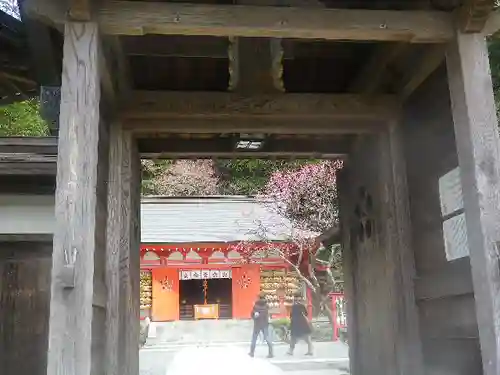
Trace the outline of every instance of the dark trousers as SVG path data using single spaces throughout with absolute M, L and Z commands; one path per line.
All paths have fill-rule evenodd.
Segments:
M 254 355 L 256 345 L 259 334 L 262 333 L 263 337 L 266 342 L 268 346 L 268 350 L 269 356 L 273 356 L 273 347 L 269 337 L 269 330 L 268 325 L 262 327 L 256 326 L 254 326 L 251 343 L 250 354 L 250 355 Z
M 290 345 L 289 353 L 292 354 L 298 341 L 303 340 L 307 343 L 308 350 L 307 353 L 312 355 L 313 351 L 312 339 L 310 334 L 309 334 L 298 337 L 293 335 L 292 334 Z

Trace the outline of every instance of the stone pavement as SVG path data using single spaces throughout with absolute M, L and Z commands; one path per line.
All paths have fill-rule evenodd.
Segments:
M 337 369 L 333 368 L 335 369 L 312 370 L 308 370 L 292 371 L 286 373 L 286 375 L 347 375 L 348 371 L 343 370 L 345 369 Z
M 252 320 L 238 320 L 231 319 L 227 320 L 210 320 L 188 321 L 162 322 L 152 322 L 149 330 L 149 334 L 147 342 L 150 345 L 179 344 L 204 342 L 219 343 L 224 343 L 245 342 L 250 339 L 250 336 L 253 329 L 253 324 Z M 312 321 L 315 328 L 313 336 L 330 339 L 331 337 L 331 326 L 327 319 L 316 319 Z M 273 335 L 272 329 L 269 334 Z
M 346 345 L 340 342 L 317 342 L 315 345 L 315 355 L 312 357 L 305 357 L 306 347 L 304 343 L 298 343 L 295 355 L 291 357 L 285 354 L 289 346 L 283 344 L 275 344 L 275 358 L 269 361 L 279 368 L 286 375 L 327 375 L 341 375 L 348 374 L 349 361 L 348 360 L 348 349 Z M 220 353 L 229 352 L 235 348 L 246 355 L 249 347 L 249 342 L 241 343 L 218 343 L 196 345 L 190 344 L 159 344 L 146 347 L 140 351 L 140 375 L 167 375 L 167 371 L 177 355 L 187 348 L 199 347 L 212 348 L 221 348 Z M 267 354 L 267 349 L 266 345 L 261 344 L 257 346 L 256 354 L 256 358 L 263 360 Z M 198 359 L 193 358 L 194 362 Z

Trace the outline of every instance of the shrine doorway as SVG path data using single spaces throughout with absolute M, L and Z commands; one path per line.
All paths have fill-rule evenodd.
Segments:
M 232 279 L 227 279 L 220 278 L 218 279 L 211 279 L 207 280 L 207 304 L 217 304 L 219 307 L 219 319 L 232 319 Z
M 203 286 L 203 280 L 199 279 L 191 279 L 189 280 L 180 280 L 179 293 L 179 314 L 180 320 L 194 320 L 194 306 L 199 305 L 204 303 Z
M 206 280 L 197 279 L 180 280 L 179 293 L 179 316 L 180 320 L 192 320 L 196 319 L 195 306 L 204 305 L 218 305 L 218 319 L 232 319 L 232 280 L 223 278 L 214 278 Z

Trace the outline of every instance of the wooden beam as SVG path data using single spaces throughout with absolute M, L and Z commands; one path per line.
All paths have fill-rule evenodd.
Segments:
M 92 15 L 91 0 L 69 0 L 68 9 L 68 17 L 70 20 L 83 22 L 91 20 Z
M 50 175 L 55 175 L 57 169 L 55 156 L 35 156 L 31 155 L 25 156 L 4 154 L 0 156 L 0 175 L 18 176 L 39 175 L 37 176 Z
M 128 63 L 128 59 L 123 50 L 121 42 L 118 36 L 103 36 L 101 40 L 101 46 L 103 53 L 102 65 L 104 70 L 102 84 L 109 102 L 111 103 L 113 108 L 108 108 L 108 112 L 111 114 L 110 118 L 114 118 L 118 101 L 128 100 L 132 87 L 132 79 L 130 71 L 130 67 Z
M 230 37 L 229 55 L 230 81 L 229 90 L 243 94 L 261 93 L 276 93 L 285 91 L 284 85 L 282 77 L 283 73 L 283 47 L 280 39 L 276 38 L 238 38 Z M 277 5 L 288 6 L 292 5 L 286 0 L 280 4 L 275 0 L 236 0 L 235 4 L 242 6 L 248 5 L 253 6 L 273 6 Z
M 230 153 L 234 151 L 234 139 L 230 137 L 223 137 L 214 142 L 210 139 L 201 139 L 180 140 L 174 137 L 160 138 L 151 136 L 139 139 L 139 149 L 142 159 L 151 154 L 169 153 L 178 155 L 181 153 L 192 154 L 198 151 L 202 154 L 206 155 L 212 152 Z M 47 137 L 19 137 L 12 140 L 14 142 L 7 142 L 9 138 L 0 138 L 0 161 L 11 162 L 34 162 L 38 160 L 47 163 L 54 163 L 54 172 L 57 152 L 57 138 Z M 301 154 L 321 153 L 326 154 L 333 152 L 339 154 L 346 154 L 350 148 L 349 142 L 336 138 L 326 136 L 321 138 L 297 139 L 285 139 L 281 140 L 274 138 L 271 142 L 267 142 L 263 152 L 271 154 L 276 153 L 284 153 L 289 154 L 295 151 Z M 26 153 L 36 153 L 42 156 L 26 155 Z M 3 153 L 14 153 L 3 155 Z M 24 155 L 15 155 L 21 153 Z
M 0 137 L 0 154 L 5 153 L 20 153 L 24 154 L 29 153 L 47 155 L 57 155 L 58 141 L 56 137 Z
M 117 101 L 117 89 L 115 85 L 114 74 L 114 69 L 113 61 L 114 57 L 105 47 L 102 40 L 100 40 L 99 45 L 99 68 L 101 75 L 101 81 L 102 95 L 106 102 L 106 107 L 105 105 L 104 110 L 110 114 L 111 117 L 114 112 Z
M 200 35 L 250 37 L 296 38 L 338 40 L 397 41 L 416 43 L 436 43 L 449 41 L 454 34 L 451 14 L 437 11 L 403 11 L 299 8 L 283 7 L 268 7 L 233 5 L 215 5 L 181 4 L 154 2 L 110 1 L 102 3 L 96 11 L 96 16 L 103 33 L 117 35 L 141 35 L 152 34 L 175 35 Z M 65 15 L 60 3 L 47 0 L 31 0 L 27 5 L 30 15 L 57 23 L 64 23 Z
M 139 355 L 138 351 L 139 329 L 138 319 L 139 315 L 139 280 L 140 258 L 139 252 L 140 242 L 140 226 L 138 222 L 140 218 L 140 161 L 136 143 L 131 133 L 123 130 L 120 123 L 112 123 L 110 137 L 108 196 L 107 206 L 108 210 L 106 260 L 106 285 L 108 292 L 106 324 L 107 328 L 106 353 L 106 375 L 137 375 L 139 371 Z
M 428 46 L 426 52 L 420 55 L 417 61 L 413 61 L 411 65 L 402 80 L 398 83 L 398 87 L 396 87 L 396 92 L 400 93 L 400 96 L 403 100 L 408 98 L 444 61 L 445 57 L 446 46 L 441 44 L 435 44 L 437 45 Z
M 8 242 L 10 243 L 15 242 L 15 244 L 8 244 L 13 246 L 8 246 L 10 251 L 5 254 L 2 250 L 0 253 L 2 258 L 14 258 L 19 250 L 24 253 L 33 260 L 32 256 L 50 257 L 52 252 L 52 246 L 39 248 L 32 244 L 41 242 L 52 245 L 52 234 L 0 234 L 0 242 Z M 35 250 L 36 254 L 33 254 Z
M 231 38 L 231 43 L 229 47 L 230 77 L 230 84 L 229 90 L 235 92 L 248 95 L 253 94 L 267 94 L 283 92 L 284 90 L 282 78 L 282 63 L 283 51 L 280 39 L 258 38 Z
M 94 23 L 66 23 L 65 34 L 62 85 L 58 159 L 57 164 L 57 185 L 55 197 L 55 215 L 56 225 L 53 242 L 52 273 L 47 364 L 47 374 L 91 375 L 104 372 L 103 357 L 104 352 L 105 310 L 94 304 L 94 295 L 99 296 L 102 291 L 97 289 L 103 284 L 102 262 L 99 256 L 106 227 L 105 214 L 102 205 L 106 185 L 103 170 L 107 163 L 107 158 L 102 158 L 102 151 L 105 139 L 99 113 L 100 89 L 98 34 L 98 25 Z
M 496 375 L 500 373 L 500 267 L 499 263 L 500 237 L 500 142 L 486 40 L 482 34 L 458 34 L 456 38 L 447 51 L 446 59 L 451 102 L 463 195 L 468 242 L 482 357 L 484 375 Z
M 31 86 L 36 87 L 37 83 L 32 79 L 24 77 L 14 74 L 3 71 L 4 72 L 0 72 L 0 78 L 9 79 L 7 80 L 15 81 L 19 83 Z
M 459 11 L 459 26 L 461 31 L 465 33 L 475 33 L 482 32 L 486 24 L 488 19 L 494 8 L 495 4 L 495 0 L 465 0 Z
M 55 191 L 56 160 L 52 163 L 54 167 L 52 174 L 46 175 L 40 174 L 39 170 L 33 170 L 34 173 L 29 175 L 19 175 L 15 176 L 9 175 L 2 175 L 0 172 L 0 194 L 16 194 L 27 195 L 31 194 L 42 195 L 54 195 Z
M 137 91 L 131 96 L 131 101 L 124 106 L 120 115 L 125 121 L 132 120 L 162 120 L 171 119 L 234 120 L 238 119 L 259 120 L 317 120 L 321 119 L 354 120 L 376 120 L 391 119 L 398 115 L 400 109 L 397 98 L 393 96 L 380 96 L 369 98 L 358 95 L 300 94 L 288 94 L 247 96 L 229 93 L 213 92 L 173 92 Z
M 235 146 L 239 138 L 237 137 L 224 137 L 226 138 L 180 140 L 176 138 L 160 138 L 138 139 L 138 145 L 142 156 L 146 158 L 190 158 L 194 157 L 201 158 L 230 158 L 237 155 L 243 158 L 289 157 L 304 158 L 336 158 L 347 155 L 350 150 L 350 140 L 346 139 L 333 139 L 328 137 L 320 139 L 286 139 L 266 138 L 261 149 L 253 151 L 237 150 Z
M 390 44 L 385 44 L 377 48 L 373 54 L 363 66 L 361 70 L 357 75 L 350 86 L 349 91 L 365 94 L 375 94 L 383 81 L 388 65 L 409 48 L 407 43 L 402 43 Z
M 336 119 L 307 120 L 301 119 L 281 119 L 277 120 L 269 119 L 236 119 L 232 118 L 212 120 L 199 118 L 200 119 L 177 119 L 173 120 L 165 119 L 130 119 L 123 122 L 125 128 L 132 131 L 138 136 L 143 136 L 154 135 L 160 133 L 179 133 L 183 134 L 188 133 L 210 134 L 217 133 L 230 134 L 239 133 L 290 134 L 307 135 L 356 134 L 375 133 L 384 129 L 387 125 L 387 120 L 383 119 L 366 119 L 362 120 Z
M 486 36 L 491 36 L 496 37 L 498 36 L 494 34 L 497 34 L 500 29 L 500 11 L 498 10 L 494 10 L 496 11 L 491 12 L 488 18 L 482 31 L 482 33 Z
M 113 73 L 113 79 L 118 101 L 119 100 L 127 100 L 130 96 L 133 84 L 133 80 L 129 63 L 128 58 L 125 53 L 119 37 L 115 36 L 108 36 L 103 38 L 103 42 L 107 45 L 108 51 L 110 55 L 109 59 L 112 63 L 111 65 Z

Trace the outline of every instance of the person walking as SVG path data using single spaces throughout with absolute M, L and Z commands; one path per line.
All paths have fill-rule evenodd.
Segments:
M 260 294 L 258 299 L 255 303 L 253 308 L 251 317 L 254 323 L 250 351 L 249 355 L 252 357 L 254 356 L 257 339 L 261 333 L 268 346 L 268 358 L 273 358 L 273 347 L 269 337 L 269 312 L 267 303 L 263 294 Z
M 290 318 L 290 329 L 291 337 L 290 346 L 288 354 L 292 356 L 296 345 L 298 341 L 303 340 L 307 343 L 308 349 L 306 355 L 313 356 L 313 348 L 311 336 L 312 332 L 312 328 L 308 318 L 307 310 L 304 304 L 302 303 L 303 299 L 301 294 L 296 294 L 294 297 L 294 302 L 291 309 Z
M 147 341 L 148 336 L 149 332 L 149 328 L 151 323 L 151 321 L 149 317 L 145 317 L 144 321 L 140 321 L 140 329 L 139 348 L 140 348 L 144 347 Z

